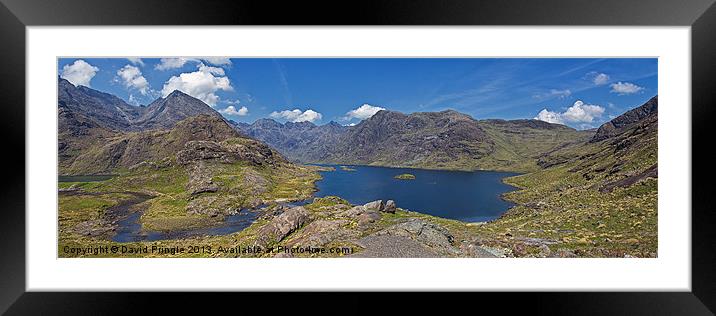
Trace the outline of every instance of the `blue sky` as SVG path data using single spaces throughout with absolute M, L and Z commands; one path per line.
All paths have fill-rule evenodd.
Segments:
M 318 58 L 292 59 L 207 57 L 200 58 L 62 58 L 58 64 L 58 75 L 78 85 L 83 85 L 116 95 L 135 105 L 145 105 L 178 89 L 205 101 L 226 117 L 235 121 L 252 122 L 260 118 L 271 117 L 280 121 L 311 121 L 319 125 L 334 121 L 347 125 L 354 124 L 383 108 L 406 113 L 452 109 L 469 114 L 477 119 L 494 118 L 510 119 L 535 118 L 571 126 L 580 129 L 595 127 L 632 108 L 640 105 L 657 93 L 657 59 L 653 58 L 440 58 L 394 59 L 356 58 Z

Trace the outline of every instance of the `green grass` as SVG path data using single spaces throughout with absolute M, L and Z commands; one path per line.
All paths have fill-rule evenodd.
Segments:
M 403 174 L 402 174 L 394 176 L 395 179 L 404 180 L 412 180 L 416 179 L 415 175 L 407 173 Z

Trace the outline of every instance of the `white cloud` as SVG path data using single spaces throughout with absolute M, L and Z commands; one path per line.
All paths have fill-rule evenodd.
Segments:
M 539 112 L 535 119 L 551 123 L 561 124 L 570 123 L 576 124 L 579 123 L 592 123 L 594 119 L 602 116 L 606 110 L 603 106 L 586 104 L 582 100 L 578 100 L 563 113 L 556 112 L 545 109 Z
M 588 72 L 584 77 L 583 79 L 591 81 L 594 85 L 599 86 L 607 84 L 611 80 L 610 76 L 604 73 L 597 72 L 595 71 L 591 71 L 593 72 Z
M 214 65 L 231 65 L 232 63 L 230 59 L 226 57 L 205 57 L 201 59 L 208 63 Z
M 142 95 L 146 95 L 149 91 L 149 84 L 145 77 L 143 76 L 141 71 L 138 67 L 130 65 L 125 65 L 124 67 L 117 71 L 117 75 L 121 80 L 125 87 L 129 89 L 135 89 L 139 91 Z
M 564 124 L 564 122 L 562 118 L 560 113 L 549 111 L 546 109 L 542 109 L 534 119 L 557 124 Z
M 236 110 L 236 108 L 232 105 L 222 110 L 219 110 L 220 113 L 227 115 L 241 116 L 245 116 L 248 115 L 248 109 L 246 106 L 242 106 L 240 109 Z
M 611 93 L 617 93 L 620 95 L 633 94 L 642 91 L 644 88 L 629 82 L 619 82 L 611 84 Z
M 145 65 L 142 59 L 140 58 L 128 58 L 126 59 L 132 63 L 132 64 L 136 65 L 143 66 Z
M 373 106 L 368 104 L 363 104 L 363 105 L 346 113 L 346 119 L 349 120 L 355 118 L 361 120 L 363 120 L 371 117 L 381 110 L 385 110 L 385 108 L 377 106 Z
M 160 63 L 155 66 L 155 69 L 160 70 L 164 70 L 177 69 L 183 67 L 187 62 L 194 61 L 194 62 L 199 61 L 196 59 L 179 57 L 181 58 L 162 58 L 160 59 Z
M 596 85 L 599 86 L 607 84 L 609 82 L 610 78 L 607 74 L 602 73 L 598 73 L 593 75 L 595 76 L 592 78 L 592 82 Z
M 69 65 L 65 65 L 62 70 L 60 77 L 67 80 L 76 86 L 82 85 L 85 86 L 90 87 L 90 81 L 96 74 L 99 70 L 99 68 L 91 65 L 83 60 L 79 59 L 81 60 L 76 60 L 73 64 Z
M 584 102 L 577 100 L 572 107 L 568 108 L 562 115 L 567 122 L 580 123 L 591 123 L 594 119 L 602 116 L 605 112 L 605 108 L 601 106 L 597 105 L 584 104 Z
M 552 89 L 548 92 L 534 95 L 533 97 L 539 99 L 545 99 L 549 98 L 556 97 L 560 99 L 564 99 L 570 96 L 571 96 L 571 90 L 567 89 L 561 90 L 556 89 Z
M 305 111 L 301 111 L 300 109 L 295 109 L 293 110 L 284 110 L 279 112 L 275 111 L 270 114 L 270 117 L 278 119 L 284 119 L 288 121 L 295 122 L 302 122 L 306 121 L 310 122 L 314 122 L 322 118 L 322 114 L 313 110 L 309 109 Z
M 203 101 L 213 107 L 219 101 L 219 97 L 214 93 L 220 90 L 225 91 L 233 91 L 229 78 L 225 76 L 225 72 L 222 68 L 207 66 L 200 63 L 197 71 L 189 73 L 183 73 L 177 76 L 173 76 L 165 83 L 161 92 L 163 97 L 165 97 L 175 90 L 181 91 Z

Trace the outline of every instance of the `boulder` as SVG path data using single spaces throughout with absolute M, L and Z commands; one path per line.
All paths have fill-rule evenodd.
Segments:
M 312 222 L 308 224 L 291 238 L 291 243 L 287 246 L 302 246 L 321 247 L 335 240 L 342 240 L 357 238 L 358 231 L 347 229 L 346 226 L 351 222 L 347 220 L 325 220 L 321 219 Z
M 364 206 L 360 205 L 353 207 L 338 214 L 339 216 L 348 217 L 355 217 L 367 211 L 367 210 Z
M 388 200 L 385 205 L 385 206 L 382 211 L 388 213 L 393 213 L 393 215 L 396 211 L 396 205 L 394 201 L 392 200 Z
M 385 205 L 382 200 L 377 200 L 365 204 L 363 205 L 365 209 L 369 211 L 373 211 L 378 212 L 383 210 L 385 206 Z
M 290 209 L 273 219 L 267 224 L 259 230 L 256 245 L 264 247 L 272 243 L 279 242 L 308 222 L 310 218 L 310 213 L 305 208 L 298 206 Z
M 358 224 L 362 226 L 367 224 L 372 223 L 380 219 L 381 215 L 377 212 L 367 212 L 362 214 L 361 213 L 358 217 L 357 216 Z

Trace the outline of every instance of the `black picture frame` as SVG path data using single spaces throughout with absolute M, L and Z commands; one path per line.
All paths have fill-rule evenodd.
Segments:
M 101 1 L 83 0 L 46 1 L 36 0 L 0 0 L 0 65 L 0 102 L 3 156 L 6 178 L 2 183 L 0 207 L 0 310 L 10 314 L 123 314 L 150 311 L 139 305 L 159 307 L 166 313 L 173 309 L 185 312 L 223 306 L 213 301 L 242 299 L 256 300 L 256 294 L 122 293 L 68 293 L 26 292 L 25 281 L 25 184 L 25 144 L 26 26 L 60 25 L 394 25 L 586 25 L 691 26 L 692 88 L 692 142 L 691 146 L 692 168 L 692 198 L 691 213 L 692 225 L 691 292 L 555 293 L 480 293 L 470 295 L 469 306 L 502 302 L 500 309 L 536 314 L 639 314 L 710 315 L 716 308 L 716 223 L 714 184 L 708 180 L 714 179 L 713 157 L 709 152 L 713 144 L 710 120 L 714 118 L 716 99 L 713 79 L 716 74 L 716 7 L 713 0 L 684 1 L 668 0 L 589 0 L 395 1 L 305 1 L 283 2 L 259 1 L 206 1 L 176 0 L 172 1 L 110 0 Z M 421 309 L 422 302 L 438 299 L 457 300 L 453 295 L 413 294 L 400 307 Z M 352 294 L 346 298 L 336 298 L 349 306 L 359 306 L 382 296 L 364 299 Z M 315 296 L 294 293 L 291 301 L 315 300 Z M 200 304 L 169 304 L 165 302 L 185 302 L 188 295 Z M 156 300 L 164 303 L 155 306 Z

